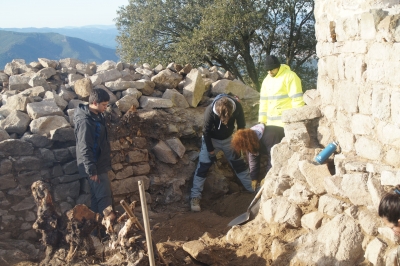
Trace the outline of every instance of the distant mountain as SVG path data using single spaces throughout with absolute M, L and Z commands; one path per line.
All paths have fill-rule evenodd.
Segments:
M 108 48 L 116 49 L 117 44 L 115 40 L 118 33 L 118 31 L 114 25 L 87 25 L 89 26 L 75 27 L 51 28 L 0 28 L 0 30 L 12 31 L 16 32 L 37 33 L 56 33 L 67 36 L 79 38 L 92 43 L 95 43 Z
M 4 69 L 5 64 L 12 61 L 14 59 L 23 59 L 28 63 L 33 61 L 37 61 L 40 57 L 56 60 L 66 58 L 75 58 L 80 60 L 83 62 L 92 62 L 101 63 L 107 60 L 119 61 L 114 49 L 107 48 L 93 43 L 88 42 L 78 38 L 69 37 L 55 33 L 24 33 L 0 30 L 0 69 Z

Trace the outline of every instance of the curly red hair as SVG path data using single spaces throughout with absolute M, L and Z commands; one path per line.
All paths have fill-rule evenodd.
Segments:
M 253 154 L 254 154 L 258 153 L 260 145 L 256 132 L 250 129 L 239 129 L 233 136 L 231 143 L 232 148 L 234 149 L 236 153 L 240 154 L 241 151 L 245 152 L 249 152 Z

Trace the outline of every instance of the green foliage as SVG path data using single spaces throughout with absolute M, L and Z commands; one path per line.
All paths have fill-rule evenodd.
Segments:
M 221 67 L 230 71 L 240 79 L 259 89 L 262 81 L 266 74 L 264 66 L 265 56 L 271 54 L 277 55 L 282 61 L 290 66 L 302 79 L 305 89 L 316 79 L 315 52 L 316 41 L 315 37 L 313 12 L 314 6 L 314 0 L 220 0 L 216 1 L 208 0 L 130 0 L 128 5 L 120 8 L 116 20 L 116 24 L 119 31 L 117 38 L 118 47 L 117 51 L 124 60 L 134 62 L 146 62 L 152 64 L 175 62 L 180 63 L 190 63 L 195 66 L 204 65 Z M 310 59 L 314 59 L 314 68 L 310 68 Z

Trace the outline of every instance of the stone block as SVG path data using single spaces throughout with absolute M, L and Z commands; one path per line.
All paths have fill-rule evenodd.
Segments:
M 389 244 L 393 245 L 398 243 L 400 239 L 399 238 L 393 231 L 393 230 L 388 227 L 379 227 L 378 230 L 379 235 L 389 241 Z
M 305 145 L 306 146 L 308 146 L 310 141 L 310 137 L 307 130 L 306 126 L 304 122 L 297 122 L 295 123 L 285 124 L 284 126 L 285 138 L 287 138 L 291 144 L 294 143 L 298 144 L 301 143 Z
M 122 77 L 122 76 L 121 72 L 116 69 L 109 69 L 111 70 L 106 70 L 101 72 L 97 72 L 97 74 L 103 83 L 109 82 L 110 81 L 114 81 Z
M 131 95 L 135 96 L 137 100 L 138 99 L 142 96 L 142 91 L 141 93 L 138 89 L 134 88 L 129 88 L 123 91 L 122 92 L 122 96 Z
M 142 163 L 140 164 L 132 165 L 133 174 L 134 176 L 147 175 L 150 171 L 150 165 L 147 163 Z
M 173 138 L 165 141 L 168 146 L 181 158 L 182 158 L 186 150 L 185 146 L 182 143 L 179 138 Z
M 273 167 L 270 171 L 276 171 L 276 174 L 278 174 L 280 169 L 287 164 L 287 161 L 293 156 L 294 152 L 290 147 L 288 143 L 284 143 L 282 142 L 273 146 L 271 150 L 271 163 Z
M 200 71 L 196 69 L 192 69 L 188 75 L 186 76 L 184 85 L 183 90 L 183 95 L 190 107 L 197 107 L 198 104 L 202 98 L 203 94 L 205 90 L 205 85 L 203 80 L 201 76 L 201 72 Z
M 381 173 L 381 179 L 380 177 L 381 183 L 381 185 L 384 185 L 395 186 L 399 184 L 400 184 L 400 175 L 399 171 L 397 171 L 383 170 Z
M 303 215 L 303 216 L 301 219 L 301 226 L 309 230 L 315 230 L 319 228 L 321 226 L 322 220 L 324 216 L 323 214 L 317 211 Z
M 25 133 L 21 139 L 22 140 L 31 143 L 34 147 L 39 148 L 50 148 L 53 142 L 46 137 L 47 136 L 42 136 L 37 134 L 33 134 Z
M 69 150 L 70 149 L 65 148 L 63 149 L 54 149 L 52 150 L 54 154 L 56 161 L 61 163 L 65 163 L 70 161 L 74 159 L 72 155 Z
M 367 187 L 368 174 L 362 173 L 355 173 L 353 174 L 345 174 L 342 179 L 341 186 L 344 193 L 350 200 L 354 205 L 359 206 L 363 205 L 366 206 L 372 206 L 372 199 Z
M 179 83 L 182 79 L 182 76 L 176 73 L 175 73 L 168 69 L 166 69 L 161 71 L 150 79 L 155 83 L 155 87 L 159 90 L 164 91 L 167 89 L 173 89 L 177 87 Z
M 29 97 L 19 94 L 11 96 L 10 95 L 7 99 L 7 103 L 6 106 L 11 109 L 14 110 L 23 111 L 21 112 L 26 112 L 27 104 L 31 101 Z
M 291 123 L 314 119 L 322 116 L 321 112 L 319 108 L 315 106 L 310 106 L 306 105 L 301 107 L 287 110 L 282 113 L 282 121 L 286 123 Z
M 63 110 L 68 106 L 68 102 L 62 98 L 62 97 L 58 95 L 53 91 L 47 91 L 45 94 L 43 101 L 51 101 L 55 102 L 60 109 Z
M 14 169 L 18 171 L 18 172 L 27 171 L 40 170 L 41 168 L 41 163 L 42 163 L 41 159 L 34 156 L 22 156 L 13 162 L 13 165 Z
M 335 84 L 334 89 L 335 89 L 334 98 L 335 96 L 335 101 L 337 101 L 337 107 L 344 110 L 348 113 L 357 113 L 358 111 L 358 101 L 360 93 L 359 90 L 359 84 L 346 80 L 342 80 L 344 81 L 339 81 Z M 343 95 L 347 95 L 344 98 Z
M 27 112 L 28 114 L 31 119 L 37 119 L 41 117 L 50 116 L 63 116 L 63 112 L 62 111 L 57 105 L 54 101 L 42 101 L 40 102 L 28 103 L 27 108 Z
M 78 169 L 77 162 L 75 161 L 70 161 L 72 162 L 65 163 L 62 167 L 63 171 L 66 175 L 70 175 L 78 173 Z
M 301 220 L 302 212 L 300 208 L 286 200 L 284 197 L 277 197 L 268 200 L 263 204 L 261 206 L 261 211 L 264 218 L 268 223 L 274 223 L 285 224 L 298 228 L 301 224 Z
M 258 98 L 260 97 L 258 92 L 257 91 L 238 80 L 233 80 L 233 81 L 225 79 L 222 79 L 212 83 L 211 92 L 213 96 L 224 93 L 226 94 L 231 93 L 236 96 L 240 99 L 245 99 Z
M 8 156 L 15 156 L 32 155 L 34 149 L 32 144 L 31 143 L 16 139 L 9 139 L 1 142 L 0 143 L 0 151 L 4 154 Z
M 131 193 L 136 192 L 138 192 L 139 188 L 138 187 L 138 181 L 142 181 L 144 185 L 146 191 L 149 187 L 150 183 L 149 179 L 145 176 L 134 176 L 136 177 L 131 177 L 119 180 L 114 180 L 111 182 L 111 186 L 113 193 L 114 196 L 122 195 Z
M 129 163 L 136 163 L 143 162 L 147 162 L 149 161 L 148 150 L 146 149 L 136 149 L 134 150 L 129 152 L 127 158 Z
M 140 107 L 144 108 L 145 109 L 150 109 L 165 108 L 169 108 L 173 107 L 173 105 L 172 101 L 168 99 L 164 99 L 155 97 L 142 96 L 141 98 L 140 96 Z
M 30 76 L 22 75 L 13 75 L 9 77 L 9 90 L 14 90 L 21 91 L 27 89 L 31 87 L 31 85 L 29 85 L 29 80 L 30 82 L 31 78 Z
M 373 134 L 374 124 L 372 117 L 370 116 L 365 115 L 361 114 L 356 114 L 351 117 L 351 125 L 352 133 L 356 135 L 356 134 L 363 135 L 371 135 Z
M 51 131 L 59 128 L 70 127 L 70 123 L 66 121 L 65 117 L 59 116 L 46 116 L 44 117 L 40 117 L 31 121 L 30 125 L 30 129 L 32 133 L 36 134 L 49 136 Z
M 65 183 L 70 183 L 78 180 L 82 178 L 84 178 L 79 175 L 80 174 L 74 174 L 70 175 L 64 175 L 57 178 L 57 179 L 60 184 Z
M 188 108 L 189 106 L 189 105 L 184 95 L 180 94 L 177 90 L 173 89 L 166 89 L 166 90 L 163 94 L 162 98 L 165 99 L 170 99 L 173 104 L 173 106 L 181 108 Z
M 288 190 L 284 191 L 283 195 L 285 198 L 286 196 L 288 201 L 294 204 L 299 205 L 306 205 L 310 203 L 310 199 L 313 194 L 306 186 L 299 182 L 297 182 L 292 186 Z
M 17 212 L 22 211 L 29 210 L 33 209 L 36 205 L 34 200 L 32 196 L 31 196 L 24 198 L 24 199 L 15 205 L 11 207 L 13 210 Z
M 165 142 L 161 140 L 159 140 L 159 141 L 152 149 L 157 159 L 165 163 L 175 164 L 177 163 L 177 159 L 175 154 Z
M 80 187 L 80 183 L 78 180 L 73 182 L 67 183 L 63 183 L 55 186 L 53 195 L 56 202 L 65 201 L 66 201 L 68 197 L 72 198 L 73 199 L 77 199 L 79 196 Z
M 377 213 L 366 210 L 365 211 L 364 209 L 359 211 L 358 215 L 358 219 L 361 226 L 365 233 L 371 236 L 376 236 L 378 233 L 378 228 L 381 224 L 381 219 L 377 214 Z
M 48 79 L 54 75 L 56 74 L 56 70 L 52 67 L 45 67 L 43 68 L 36 73 L 36 77 L 37 76 L 41 77 L 47 80 Z
M 124 179 L 133 175 L 133 171 L 132 166 L 127 166 L 122 169 L 122 170 L 117 173 L 116 174 L 116 179 Z
M 375 238 L 368 244 L 365 253 L 364 257 L 370 262 L 374 265 L 384 265 L 384 255 L 387 244 L 377 238 Z
M 217 255 L 213 249 L 209 246 L 205 244 L 203 240 L 193 240 L 195 241 L 190 241 L 183 244 L 182 247 L 185 252 L 186 252 L 197 261 L 207 265 L 210 265 L 214 263 Z
M 26 131 L 28 127 L 31 120 L 27 114 L 17 110 L 12 110 L 8 116 L 4 119 L 0 121 L 0 129 L 6 130 L 6 134 L 2 133 L 2 135 L 0 132 L 0 140 L 9 139 L 10 137 L 7 133 L 11 134 L 14 133 L 21 135 Z
M 359 137 L 361 138 L 358 138 L 355 144 L 355 148 L 357 155 L 371 160 L 377 160 L 381 158 L 382 149 L 383 149 L 382 145 L 378 142 L 368 138 L 364 137 Z
M 390 145 L 395 147 L 400 148 L 400 126 L 396 125 L 382 121 L 380 122 L 379 122 L 376 128 L 377 136 L 379 141 L 384 144 Z
M 12 164 L 11 160 L 7 159 L 5 159 L 0 161 L 0 175 L 10 174 L 12 170 Z
M 17 187 L 18 183 L 14 180 L 14 178 L 13 174 L 6 174 L 4 175 L 0 175 L 0 190 L 6 190 Z
M 344 152 L 349 152 L 353 151 L 354 147 L 355 138 L 353 134 L 346 129 L 336 124 L 334 124 L 334 134 L 337 138 L 338 143 L 339 142 L 341 150 Z
M 381 199 L 385 193 L 382 186 L 380 185 L 380 181 L 376 178 L 373 177 L 370 173 L 368 179 L 367 183 L 367 187 L 370 194 L 373 205 L 376 210 L 378 210 L 378 207 Z
M 318 207 L 318 211 L 321 213 L 326 214 L 333 217 L 339 214 L 343 213 L 346 203 L 332 196 L 328 195 L 324 195 L 319 198 Z
M 116 103 L 117 106 L 120 111 L 124 113 L 128 111 L 132 106 L 136 108 L 140 107 L 139 106 L 139 103 L 135 95 L 127 94 L 129 95 L 124 96 L 119 100 Z
M 76 140 L 75 138 L 74 129 L 69 127 L 65 128 L 61 128 L 55 129 L 50 131 L 50 139 L 54 141 L 66 142 L 70 141 L 74 141 Z
M 299 167 L 301 172 L 305 177 L 307 181 L 307 182 L 310 186 L 311 191 L 315 193 L 316 194 L 321 194 L 325 192 L 324 182 L 324 178 L 330 176 L 332 176 L 331 175 L 326 164 L 320 165 L 316 165 L 311 162 L 311 161 L 304 160 L 299 162 Z
M 388 147 L 388 150 L 387 150 L 383 159 L 383 162 L 392 166 L 396 168 L 400 168 L 400 156 L 397 155 L 400 154 L 400 149 L 393 147 Z
M 390 115 L 390 93 L 382 88 L 374 88 L 372 94 L 372 107 L 371 109 L 373 117 L 375 117 L 381 120 L 385 120 L 389 119 Z
M 105 61 L 101 64 L 97 66 L 97 72 L 105 71 L 107 70 L 116 69 L 116 63 L 114 61 L 110 60 L 107 60 Z

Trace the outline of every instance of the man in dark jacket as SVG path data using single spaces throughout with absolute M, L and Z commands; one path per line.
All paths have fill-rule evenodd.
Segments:
M 89 105 L 80 104 L 75 110 L 74 116 L 76 144 L 76 153 L 78 166 L 80 175 L 88 179 L 91 190 L 91 210 L 102 215 L 104 209 L 112 204 L 112 197 L 111 184 L 108 176 L 108 172 L 111 168 L 110 147 L 107 134 L 105 119 L 103 114 L 107 107 L 110 97 L 106 91 L 102 89 L 93 89 L 89 97 Z
M 204 116 L 204 122 L 202 144 L 199 156 L 199 160 L 193 181 L 193 186 L 191 190 L 191 211 L 201 211 L 200 205 L 201 193 L 203 189 L 207 172 L 212 165 L 216 160 L 216 154 L 219 150 L 223 151 L 225 156 L 231 165 L 240 181 L 248 191 L 254 192 L 251 186 L 251 181 L 249 171 L 247 165 L 243 159 L 236 155 L 231 146 L 231 137 L 235 127 L 235 121 L 239 130 L 245 127 L 245 120 L 243 110 L 241 105 L 237 99 L 224 94 L 221 94 L 216 97 L 212 104 L 207 107 Z

